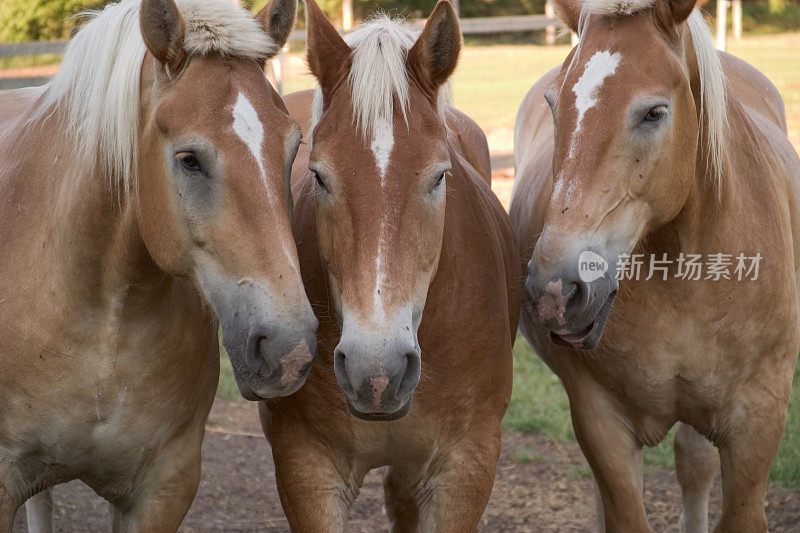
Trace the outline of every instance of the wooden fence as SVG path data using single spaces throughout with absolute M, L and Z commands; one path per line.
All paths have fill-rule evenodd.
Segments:
M 473 18 L 464 19 L 460 21 L 462 31 L 465 35 L 476 34 L 492 34 L 510 32 L 519 32 L 544 30 L 553 27 L 556 21 L 552 15 L 532 15 L 524 16 Z M 34 56 L 44 54 L 63 54 L 67 41 L 54 41 L 52 42 L 32 42 L 9 44 L 0 44 L 0 57 L 27 56 Z M 5 90 L 37 85 L 41 85 L 49 81 L 49 77 L 42 76 L 38 77 L 24 77 L 6 78 L 0 77 L 0 90 Z M 280 91 L 282 83 L 282 69 L 279 61 L 272 65 L 273 75 Z M 290 41 L 305 41 L 306 35 L 305 30 L 294 30 L 290 37 Z

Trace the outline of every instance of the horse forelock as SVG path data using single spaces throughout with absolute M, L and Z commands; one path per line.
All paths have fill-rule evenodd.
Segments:
M 64 137 L 76 145 L 76 156 L 82 159 L 88 168 L 93 168 L 107 176 L 110 186 L 123 195 L 129 190 L 131 177 L 135 175 L 138 152 L 140 86 L 142 65 L 147 50 L 140 31 L 139 18 L 140 0 L 124 0 L 107 6 L 101 11 L 87 13 L 90 19 L 69 43 L 58 73 L 47 85 L 24 124 L 30 128 L 53 115 L 58 110 L 64 114 Z M 249 59 L 263 59 L 275 54 L 280 48 L 264 31 L 250 13 L 225 0 L 175 0 L 185 25 L 184 48 L 189 56 L 217 53 L 226 57 L 239 57 Z
M 407 66 L 407 55 L 420 33 L 420 28 L 401 19 L 393 19 L 384 13 L 372 17 L 346 36 L 345 40 L 351 49 L 351 66 L 347 78 L 352 104 L 352 119 L 357 129 L 372 148 L 379 162 L 385 155 L 393 125 L 393 117 L 396 105 L 406 121 L 408 112 L 410 85 Z M 448 83 L 440 87 L 437 96 L 437 111 L 446 125 L 446 115 L 451 107 L 450 88 Z M 312 104 L 311 127 L 312 132 L 322 115 L 323 107 L 322 91 L 317 87 Z
M 699 10 L 695 8 L 685 22 L 692 42 L 692 50 L 686 53 L 693 53 L 697 65 L 700 91 L 699 149 L 705 148 L 706 171 L 718 194 L 721 194 L 729 132 L 727 92 L 727 82 L 722 66 L 719 54 L 714 45 L 710 31 Z M 629 16 L 649 8 L 655 4 L 655 0 L 588 0 L 583 3 L 578 26 L 578 33 L 581 38 L 566 69 L 566 74 L 575 67 L 582 52 L 584 42 L 583 38 L 592 16 Z

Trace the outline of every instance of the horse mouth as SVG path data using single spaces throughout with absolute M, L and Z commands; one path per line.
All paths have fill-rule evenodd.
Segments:
M 346 404 L 349 412 L 354 416 L 360 419 L 370 421 L 391 421 L 400 419 L 407 415 L 411 408 L 413 397 L 408 399 L 408 401 L 397 410 L 391 413 L 373 413 L 360 411 L 354 407 L 354 406 L 346 396 Z
M 607 298 L 600 310 L 596 318 L 585 327 L 575 333 L 563 334 L 558 334 L 554 332 L 550 332 L 551 339 L 555 343 L 562 346 L 583 349 L 592 349 L 596 347 L 600 340 L 617 293 L 615 290 Z

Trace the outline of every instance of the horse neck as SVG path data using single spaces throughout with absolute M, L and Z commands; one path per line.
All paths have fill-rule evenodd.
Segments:
M 131 306 L 133 298 L 143 304 L 149 300 L 170 301 L 163 296 L 170 279 L 151 261 L 140 235 L 133 203 L 110 187 L 107 177 L 88 167 L 72 154 L 74 147 L 61 133 L 61 110 L 57 112 L 26 134 L 24 151 L 12 146 L 0 158 L 17 155 L 15 170 L 1 180 L 2 196 L 14 202 L 20 218 L 3 220 L 3 231 L 12 237 L 4 244 L 13 257 L 22 258 L 31 267 L 12 276 L 17 281 L 4 288 L 4 295 L 16 293 L 20 300 L 46 296 L 48 302 L 41 302 L 42 313 L 88 320 L 101 316 L 117 322 L 120 308 Z
M 781 202 L 780 193 L 782 186 L 779 182 L 784 173 L 776 158 L 776 152 L 768 143 L 733 91 L 729 89 L 727 93 L 727 113 L 729 125 L 729 137 L 720 182 L 716 183 L 713 171 L 708 163 L 706 138 L 699 139 L 692 188 L 681 212 L 668 226 L 668 232 L 674 231 L 680 238 L 681 251 L 705 253 L 726 253 L 739 250 L 743 243 L 752 240 L 751 227 L 742 225 L 742 220 L 752 219 L 758 211 Z

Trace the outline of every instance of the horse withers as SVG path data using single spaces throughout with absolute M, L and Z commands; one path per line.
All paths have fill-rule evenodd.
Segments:
M 291 230 L 289 176 L 301 131 L 263 75 L 263 62 L 281 48 L 295 23 L 296 0 L 274 0 L 255 17 L 225 0 L 127 0 L 99 12 L 71 41 L 57 76 L 45 87 L 0 94 L 0 420 L 0 530 L 8 531 L 19 505 L 38 492 L 71 479 L 81 479 L 114 505 L 114 529 L 150 531 L 176 530 L 198 489 L 203 426 L 215 394 L 219 369 L 217 332 L 219 322 L 242 395 L 253 400 L 289 394 L 300 388 L 315 355 L 317 321 L 305 295 Z M 45 529 L 52 525 L 46 516 L 37 523 Z
M 525 98 L 517 116 L 515 146 L 517 175 L 510 213 L 528 271 L 521 328 L 533 346 L 562 381 L 569 397 L 575 433 L 593 471 L 599 490 L 598 525 L 610 531 L 650 531 L 642 500 L 642 446 L 658 444 L 677 421 L 676 466 L 684 494 L 684 530 L 707 530 L 708 494 L 717 462 L 711 442 L 718 448 L 722 471 L 723 509 L 718 531 L 766 531 L 764 501 L 768 472 L 781 438 L 800 339 L 798 324 L 798 192 L 800 163 L 787 138 L 783 104 L 773 85 L 750 65 L 716 50 L 694 0 L 586 1 L 557 0 L 564 22 L 580 34 L 580 42 L 562 65 L 537 82 Z
M 294 169 L 296 203 L 293 224 L 306 290 L 319 318 L 319 357 L 304 388 L 292 396 L 261 403 L 262 423 L 272 446 L 279 495 L 292 529 L 298 531 L 339 531 L 345 528 L 349 509 L 368 470 L 385 466 L 386 513 L 395 531 L 468 531 L 476 528 L 490 495 L 501 444 L 500 423 L 510 398 L 512 375 L 511 353 L 518 317 L 522 280 L 514 236 L 507 216 L 490 189 L 486 139 L 474 123 L 449 105 L 446 83 L 456 64 L 462 40 L 456 16 L 448 1 L 439 2 L 421 33 L 412 26 L 382 17 L 362 25 L 343 41 L 315 4 L 307 0 L 308 60 L 320 88 L 286 97 L 287 106 L 311 137 L 310 147 L 299 152 Z

